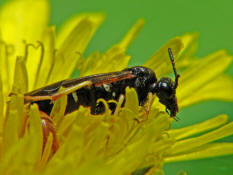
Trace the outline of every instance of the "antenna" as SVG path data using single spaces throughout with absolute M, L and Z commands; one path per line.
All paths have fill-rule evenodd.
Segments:
M 180 76 L 179 73 L 178 75 L 176 69 L 174 59 L 171 48 L 168 48 L 168 51 L 170 59 L 172 63 L 173 70 L 175 75 L 175 88 L 177 88 L 178 84 L 178 80 Z

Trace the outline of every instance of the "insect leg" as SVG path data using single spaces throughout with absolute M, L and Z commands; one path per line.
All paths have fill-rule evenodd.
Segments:
M 90 81 L 84 81 L 84 82 L 68 87 L 66 87 L 54 94 L 45 96 L 32 96 L 28 95 L 24 96 L 25 102 L 26 104 L 26 102 L 35 101 L 40 101 L 49 100 L 54 101 L 58 99 L 64 95 L 67 95 L 78 90 L 78 89 L 82 88 L 86 86 L 91 86 L 92 84 L 92 82 Z
M 148 100 L 147 105 L 145 111 L 146 109 L 146 113 L 145 117 L 143 117 L 142 121 L 146 121 L 148 118 L 150 110 L 154 100 L 153 99 L 153 95 L 150 91 L 148 94 Z
M 52 153 L 55 153 L 59 147 L 59 145 L 56 134 L 56 130 L 53 122 L 50 116 L 49 116 L 45 113 L 40 111 L 41 115 L 41 119 L 43 135 L 43 145 L 42 150 L 43 152 L 45 147 L 49 134 L 51 133 L 53 137 L 52 149 Z
M 63 95 L 67 95 L 78 90 L 78 89 L 82 88 L 86 86 L 90 86 L 89 87 L 93 84 L 91 81 L 85 81 L 83 82 L 70 87 L 65 88 L 53 95 L 52 96 L 52 101 L 54 101 L 63 96 Z
M 52 96 L 31 96 L 28 95 L 24 96 L 24 98 L 25 102 L 23 103 L 25 103 L 33 101 L 39 101 L 48 100 L 52 100 Z
M 147 117 L 149 114 L 149 112 L 151 108 L 153 101 L 153 95 L 150 91 L 148 94 L 148 105 L 146 109 L 146 111 Z
M 52 149 L 52 153 L 55 153 L 59 147 L 58 141 L 56 135 L 56 130 L 53 122 L 50 116 L 45 113 L 41 111 L 40 110 L 40 115 L 42 127 L 43 139 L 42 149 L 42 153 L 43 153 L 48 137 L 50 133 L 52 134 L 53 138 Z M 28 115 L 25 115 L 25 116 L 22 129 L 19 134 L 20 137 L 23 137 L 26 131 L 30 126 Z
M 90 104 L 91 114 L 94 114 L 92 115 L 96 114 L 96 104 L 97 106 L 96 101 L 95 94 L 94 85 L 93 88 L 90 89 Z
M 121 108 L 125 98 L 123 94 L 121 94 L 118 101 L 114 114 L 115 115 L 117 115 L 119 112 L 120 108 Z

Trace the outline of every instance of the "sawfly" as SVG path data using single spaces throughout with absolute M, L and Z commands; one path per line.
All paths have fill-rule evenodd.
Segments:
M 65 111 L 65 115 L 79 109 L 80 106 L 89 107 L 92 115 L 105 113 L 105 105 L 98 99 L 104 99 L 108 104 L 110 110 L 114 113 L 118 105 L 112 101 L 118 101 L 120 97 L 123 97 L 123 103 L 120 105 L 123 106 L 125 100 L 124 98 L 126 87 L 134 88 L 136 90 L 140 107 L 148 100 L 148 94 L 155 94 L 158 98 L 160 103 L 166 106 L 166 112 L 168 112 L 171 117 L 175 117 L 178 111 L 178 108 L 176 94 L 176 89 L 178 85 L 178 80 L 179 76 L 176 70 L 173 55 L 171 50 L 169 47 L 168 51 L 175 77 L 174 83 L 171 78 L 163 77 L 158 80 L 153 70 L 142 66 L 127 68 L 121 71 L 94 75 L 79 78 L 60 81 L 25 94 L 24 95 L 24 104 L 31 104 L 36 103 L 38 106 L 42 114 L 44 138 L 47 138 L 49 132 L 55 130 L 52 126 L 52 121 L 50 121 L 49 116 L 52 110 L 55 101 L 62 96 L 67 95 L 67 105 Z

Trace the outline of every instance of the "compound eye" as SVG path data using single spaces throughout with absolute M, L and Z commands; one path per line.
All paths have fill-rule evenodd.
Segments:
M 168 98 L 172 97 L 173 93 L 173 89 L 170 83 L 166 82 L 160 82 L 159 85 L 159 89 L 162 96 Z

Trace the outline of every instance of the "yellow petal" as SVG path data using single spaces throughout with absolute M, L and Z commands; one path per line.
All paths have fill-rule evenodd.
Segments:
M 138 33 L 139 33 L 142 28 L 144 24 L 144 20 L 143 19 L 139 19 L 141 20 L 138 20 L 136 24 L 133 26 L 122 40 L 123 41 L 121 41 L 117 44 L 118 46 L 119 47 L 127 49 L 128 47 L 133 41 L 136 37 Z
M 168 48 L 171 48 L 176 63 L 177 61 L 178 63 L 178 67 L 180 67 L 184 66 L 184 62 L 189 64 L 191 63 L 186 61 L 185 61 L 187 58 L 186 57 L 189 56 L 195 52 L 196 48 L 197 33 L 192 33 L 194 34 L 186 34 L 182 36 L 177 37 L 171 40 L 161 48 L 153 55 L 152 55 L 144 65 L 145 66 L 150 68 L 154 70 L 156 74 L 156 76 L 161 77 L 159 76 L 163 75 L 173 71 L 171 63 L 168 53 Z M 180 61 L 182 61 L 182 64 L 179 64 L 179 60 Z M 186 58 L 185 59 L 182 59 L 182 58 Z M 178 59 L 181 58 L 180 60 Z
M 196 124 L 183 128 L 177 129 L 173 129 L 168 131 L 169 136 L 174 137 L 178 140 L 183 139 L 190 136 L 201 133 L 205 131 L 207 131 L 218 127 L 224 124 L 228 121 L 228 116 L 223 114 L 224 115 L 220 115 L 214 118 L 212 118 L 203 122 Z
M 74 122 L 76 119 L 79 113 L 82 117 L 82 113 L 79 109 L 78 111 L 74 112 L 65 116 L 61 122 L 60 124 L 59 122 L 59 127 L 57 129 L 58 136 L 61 136 L 69 130 L 74 123 Z M 59 120 L 59 116 L 58 118 L 55 119 L 58 120 Z
M 110 130 L 110 138 L 111 138 L 108 142 L 108 146 L 109 150 L 107 151 L 108 155 L 114 154 L 125 147 L 125 145 L 129 144 L 129 143 L 134 136 L 135 134 L 141 126 L 142 125 L 138 124 L 139 120 L 141 120 L 138 115 L 140 111 L 139 112 L 140 109 L 138 105 L 138 98 L 135 90 L 131 88 L 126 88 L 126 94 L 125 98 L 126 100 L 124 108 L 122 108 L 118 111 L 117 112 L 115 111 L 114 115 L 112 118 L 113 122 Z M 119 103 L 116 105 L 120 105 Z
M 4 7 L 1 10 L 0 20 L 2 36 L 4 41 L 11 44 L 15 44 L 15 42 L 21 42 L 21 44 L 23 40 L 27 40 L 27 42 L 34 42 L 40 38 L 43 31 L 48 22 L 49 12 L 49 5 L 47 0 L 36 0 L 38 1 L 30 0 L 13 0 L 13 1 L 6 3 Z
M 46 166 L 46 173 L 44 174 L 57 174 L 57 173 L 66 174 L 64 171 L 69 171 L 69 167 L 70 169 L 73 164 L 73 166 L 77 166 L 79 167 L 82 162 L 80 162 L 81 156 L 83 152 L 82 153 L 83 145 L 83 130 L 82 130 L 78 127 L 75 125 L 74 124 L 71 128 L 71 132 L 69 132 L 69 134 L 66 138 L 64 145 L 62 145 L 56 153 L 51 161 L 50 160 Z M 56 173 L 53 172 L 58 172 Z
M 182 50 L 179 54 L 180 59 L 185 59 L 186 57 L 186 59 L 190 57 L 191 56 L 193 56 L 197 49 L 197 40 L 199 36 L 199 34 L 197 33 L 189 33 L 185 34 L 179 37 L 181 39 L 184 46 L 183 51 Z
M 198 159 L 214 157 L 219 156 L 228 155 L 233 154 L 233 143 L 212 143 L 214 144 L 209 144 L 198 150 L 192 152 L 179 155 L 175 156 L 172 156 L 165 158 L 165 162 L 173 162 L 184 161 Z
M 156 74 L 157 77 L 159 77 L 169 70 L 172 71 L 172 67 L 171 62 L 169 58 L 168 52 L 168 48 L 172 48 L 172 52 L 175 59 L 175 61 L 183 48 L 183 44 L 182 40 L 178 37 L 176 37 L 168 42 L 168 43 L 158 50 L 155 54 L 150 57 L 144 65 L 146 67 L 148 67 L 154 70 Z M 169 67 L 167 66 L 170 65 Z
M 183 72 L 182 73 L 180 78 L 179 85 L 177 89 L 178 103 L 182 103 L 182 101 L 188 98 L 194 93 L 202 88 L 208 83 L 215 80 L 216 77 L 220 74 L 228 67 L 231 62 L 233 58 L 233 57 L 228 54 L 224 51 L 219 51 L 215 53 L 208 56 L 204 59 L 201 60 L 197 63 L 192 65 Z M 191 104 L 190 101 L 189 104 Z M 187 106 L 187 101 L 186 104 Z
M 9 147 L 9 151 L 7 150 L 8 152 L 5 152 L 6 150 L 4 150 L 4 155 L 2 158 L 1 163 L 0 170 L 0 174 L 9 174 L 9 171 L 20 170 L 18 166 L 17 167 L 17 163 L 15 163 L 15 159 L 19 157 L 16 157 L 18 152 L 22 149 L 24 145 L 23 146 L 23 142 L 17 142 L 17 144 L 14 144 L 13 147 Z M 14 161 L 14 162 L 12 161 L 13 159 Z M 21 161 L 22 163 L 22 158 Z M 20 168 L 22 168 L 21 166 Z
M 96 160 L 92 160 L 94 161 L 90 161 L 86 163 L 75 171 L 73 171 L 78 173 L 76 174 L 87 174 L 104 175 L 108 175 L 113 174 L 117 171 L 115 171 L 110 167 L 112 166 L 107 165 L 104 161 Z
M 6 144 L 9 146 L 4 147 L 6 150 L 10 148 L 12 143 L 14 145 L 15 143 L 13 142 L 17 141 L 23 126 L 24 111 L 23 96 L 21 95 L 13 95 L 10 97 L 10 101 L 8 103 L 7 109 L 6 114 L 7 112 L 6 118 L 3 117 L 3 121 L 5 119 L 4 123 L 3 134 L 4 144 Z M 9 144 L 8 142 L 9 140 Z
M 13 71 L 11 70 L 15 70 L 9 65 L 9 55 L 12 54 L 13 49 L 12 46 L 6 44 L 2 39 L 1 34 L 0 37 L 0 41 L 1 39 L 0 46 L 0 75 L 2 82 L 2 84 L 5 86 L 2 86 L 2 92 L 5 99 L 8 95 L 10 88 L 12 88 L 13 75 Z M 10 71 L 12 76 L 10 78 Z
M 92 160 L 97 158 L 100 151 L 104 151 L 104 150 L 106 147 L 107 137 L 109 132 L 108 129 L 109 129 L 108 125 L 104 125 L 99 121 L 95 121 L 86 129 L 86 133 L 88 133 L 85 138 L 84 140 L 86 144 L 85 145 L 83 148 L 83 150 L 85 153 L 83 156 L 85 159 Z M 94 148 L 93 145 L 96 145 Z M 92 132 L 87 132 L 90 131 Z
M 195 92 L 190 94 L 189 97 L 185 98 L 184 100 L 180 100 L 179 103 L 179 107 L 183 107 L 206 100 L 210 100 L 214 99 L 221 100 L 229 101 L 233 101 L 233 78 L 226 75 L 220 75 L 222 76 L 218 76 L 208 83 L 204 85 L 196 91 Z
M 139 105 L 137 93 L 135 90 L 135 89 L 127 87 L 126 90 L 126 94 L 125 98 L 126 100 L 125 104 L 125 108 L 133 112 L 138 113 L 139 109 L 138 103 Z
M 49 133 L 48 139 L 47 139 L 45 147 L 43 153 L 41 160 L 37 168 L 38 170 L 42 170 L 43 168 L 46 164 L 49 159 L 49 158 L 51 154 L 52 147 L 53 141 L 53 137 L 52 133 Z
M 0 79 L 0 115 L 3 116 L 4 107 L 5 103 L 3 102 L 5 102 L 3 94 L 3 84 L 1 78 Z M 0 123 L 2 124 L 3 122 L 3 117 L 0 117 Z M 2 126 L 2 125 L 0 125 L 0 130 Z
M 79 23 L 75 26 L 66 38 L 58 49 L 59 49 L 55 57 L 56 61 L 55 61 L 53 69 L 49 78 L 49 82 L 55 82 L 70 77 L 76 66 L 78 59 L 83 53 L 94 33 L 99 26 L 103 19 L 103 17 L 101 16 L 96 16 L 92 15 L 94 16 L 82 18 Z
M 67 96 L 63 96 L 59 99 L 55 101 L 57 102 L 55 102 L 52 110 L 50 114 L 50 116 L 54 117 L 53 118 L 53 120 L 56 124 L 56 127 L 58 127 L 60 123 L 64 116 L 66 108 L 67 102 Z
M 37 41 L 37 43 L 27 43 L 25 46 L 25 57 L 26 65 L 28 73 L 28 86 L 29 84 L 28 90 L 31 91 L 34 89 L 37 79 L 38 73 L 39 75 L 40 68 L 42 64 L 44 56 L 44 50 L 45 50 L 43 42 Z
M 105 17 L 106 16 L 102 13 L 86 13 L 82 14 L 76 15 L 70 19 L 64 24 L 63 25 L 59 31 L 56 42 L 56 48 L 60 48 L 61 47 L 63 43 L 70 34 L 75 27 L 84 19 L 90 19 L 88 20 L 95 22 L 97 26 L 96 27 L 102 23 Z
M 42 127 L 40 115 L 38 108 L 38 106 L 34 104 L 30 106 L 29 117 L 29 126 L 30 124 L 29 131 L 28 144 L 30 144 L 30 148 L 27 148 L 25 145 L 25 150 L 24 159 L 33 164 L 39 163 L 41 159 L 41 157 L 43 141 Z
M 2 40 L 8 44 L 13 46 L 14 53 L 9 56 L 8 60 L 9 70 L 14 70 L 16 56 L 24 56 L 24 52 L 25 48 L 23 41 L 25 41 L 28 43 L 32 43 L 36 41 L 41 39 L 41 36 L 44 29 L 48 22 L 49 5 L 47 0 L 36 0 L 38 1 L 30 0 L 14 0 L 5 4 L 5 6 L 1 9 L 0 16 L 0 28 Z M 13 76 L 13 71 L 10 71 L 9 78 L 11 83 Z
M 21 132 L 24 127 L 24 112 L 23 95 L 27 90 L 28 87 L 27 72 L 26 68 L 25 63 L 22 57 L 18 57 L 16 61 L 16 64 L 14 74 L 15 72 L 14 78 L 14 82 L 13 86 L 9 89 L 8 90 L 7 94 L 5 94 L 4 98 L 5 102 L 9 97 L 10 92 L 14 94 L 18 94 L 17 96 L 13 95 L 11 99 L 10 97 L 10 105 L 8 110 L 15 110 L 17 111 L 16 115 L 18 116 L 15 120 L 19 121 L 18 122 L 18 128 L 17 126 L 18 132 L 16 132 L 20 135 Z M 5 109 L 5 104 L 4 102 L 3 109 L 4 111 Z
M 213 131 L 207 133 L 203 135 L 196 137 L 183 140 L 176 142 L 176 143 L 169 151 L 169 155 L 174 155 L 179 153 L 183 153 L 188 151 L 192 151 L 192 150 L 210 142 L 214 141 L 219 139 L 233 134 L 233 122 L 230 123 L 225 125 Z
M 102 54 L 100 54 L 96 53 L 89 56 L 87 60 L 80 60 L 82 61 L 78 63 L 78 68 L 80 71 L 81 76 L 92 75 L 92 74 L 103 73 L 118 71 L 119 71 L 127 67 L 129 62 L 130 56 L 126 55 L 125 52 L 127 48 L 135 38 L 141 29 L 144 23 L 144 20 L 139 20 L 119 43 L 111 47 L 106 53 Z
M 192 59 L 195 52 L 196 52 L 197 48 L 197 40 L 199 36 L 199 34 L 197 33 L 189 33 L 179 37 L 182 41 L 184 46 L 183 50 L 182 50 L 176 59 L 175 63 L 176 69 L 179 69 L 184 68 L 193 64 L 199 60 L 193 59 Z M 173 73 L 171 69 L 167 69 L 165 73 L 164 71 L 164 74 Z
M 22 57 L 18 57 L 16 61 L 15 72 L 14 78 L 14 82 L 12 90 L 12 92 L 17 93 L 25 94 L 23 93 L 27 92 L 28 87 L 27 70 L 25 64 L 25 63 Z
M 39 113 L 36 105 L 32 105 L 31 108 L 29 116 L 30 123 L 29 132 L 26 132 L 21 137 L 15 145 L 13 150 L 11 150 L 11 167 L 10 169 L 11 171 L 15 169 L 19 171 L 20 170 L 25 171 L 23 172 L 31 171 L 34 166 L 39 162 L 41 158 L 42 144 L 42 130 L 41 126 L 40 115 Z M 21 115 L 19 120 L 23 120 L 23 115 L 22 117 Z M 26 125 L 26 130 L 28 131 L 28 125 Z M 21 98 L 22 102 L 24 101 Z
M 195 64 L 200 60 L 195 59 L 192 57 L 188 58 L 190 57 L 186 58 L 188 57 L 184 57 L 183 59 L 179 59 L 175 64 L 177 70 L 181 69 L 182 68 L 186 68 L 191 65 Z
M 5 154 L 17 143 L 19 139 L 18 136 L 18 119 L 15 117 L 19 117 L 17 115 L 17 111 L 15 110 L 10 110 L 5 121 L 4 129 L 3 134 L 3 152 Z
M 40 68 L 39 66 L 37 71 L 38 73 L 38 75 L 36 75 L 35 85 L 33 88 L 35 89 L 44 86 L 48 84 L 48 79 L 53 67 L 55 59 L 55 27 L 48 27 L 43 34 L 42 41 L 44 46 L 44 50 L 42 54 L 43 54 L 43 58 L 41 64 Z
M 116 45 L 109 49 L 106 53 L 102 54 L 98 54 L 98 53 L 90 55 L 88 59 L 82 64 L 78 63 L 79 64 L 78 69 L 81 70 L 81 74 L 79 75 L 84 76 L 91 75 L 101 73 L 106 73 L 110 72 L 119 71 L 127 67 L 128 63 L 130 59 L 130 56 L 126 55 L 125 52 L 125 48 L 120 48 Z
M 138 131 L 130 142 L 126 145 L 125 145 L 124 149 L 113 157 L 113 159 L 110 159 L 109 163 L 114 164 L 113 168 L 117 169 L 121 169 L 125 174 L 129 174 L 126 172 L 131 172 L 137 168 L 141 163 L 142 162 L 138 160 L 144 160 L 144 159 L 148 152 L 145 150 L 151 150 L 149 149 L 155 140 L 160 138 L 161 134 L 166 127 L 167 127 L 169 123 L 168 118 L 164 115 L 160 115 L 155 118 L 152 117 L 154 116 L 148 116 L 150 120 L 146 121 L 146 125 L 145 125 L 139 130 Z M 156 156 L 155 159 L 157 159 Z

